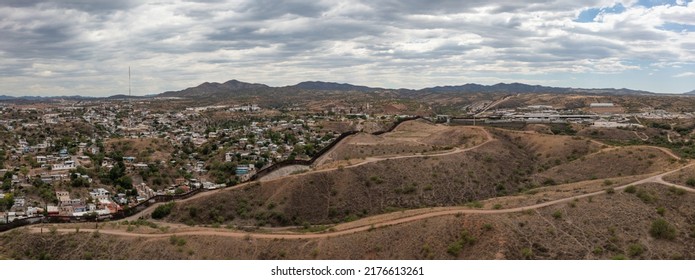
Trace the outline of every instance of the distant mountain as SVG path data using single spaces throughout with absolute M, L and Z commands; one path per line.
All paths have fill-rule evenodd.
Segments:
M 299 83 L 291 87 L 308 90 L 324 90 L 347 91 L 370 91 L 379 90 L 382 88 L 374 88 L 365 86 L 361 86 L 344 83 L 325 82 L 319 81 L 307 81 Z
M 148 96 L 134 96 L 122 94 L 118 94 L 120 95 L 115 95 L 107 97 L 105 98 L 108 99 L 112 99 L 110 100 L 119 99 L 139 99 L 148 98 Z
M 695 95 L 695 90 L 692 91 L 684 93 L 686 95 Z
M 447 92 L 470 93 L 579 93 L 624 94 L 653 94 L 652 92 L 624 89 L 615 89 L 611 88 L 595 89 L 572 88 L 558 87 L 552 87 L 537 85 L 531 85 L 520 83 L 500 83 L 489 86 L 471 83 L 458 86 L 440 86 L 422 89 L 419 91 L 430 92 Z
M 549 87 L 537 85 L 530 85 L 519 83 L 513 83 L 509 84 L 503 83 L 488 86 L 472 83 L 458 86 L 440 86 L 421 89 L 421 91 L 438 92 L 451 92 L 474 93 L 502 93 L 506 92 L 511 93 L 532 93 L 536 92 L 555 93 L 566 93 L 571 92 L 571 88 L 563 88 Z
M 19 97 L 4 95 L 0 95 L 0 101 L 41 101 L 41 102 L 45 101 L 60 100 L 77 100 L 94 99 L 97 97 L 75 96 L 17 96 Z
M 221 84 L 214 82 L 206 82 L 198 86 L 189 88 L 179 91 L 170 91 L 159 94 L 158 96 L 163 97 L 190 97 L 207 95 L 219 93 L 226 93 L 239 90 L 256 89 L 260 89 L 269 88 L 269 86 L 263 84 L 251 83 L 242 82 L 237 80 L 231 80 Z
M 265 92 L 286 93 L 306 90 L 323 91 L 357 91 L 366 92 L 384 90 L 384 88 L 379 88 L 341 83 L 317 81 L 305 81 L 292 86 L 272 87 L 262 84 L 241 82 L 237 80 L 231 80 L 224 83 L 206 82 L 197 86 L 178 91 L 170 91 L 162 93 L 156 96 L 163 97 L 209 97 L 224 98 L 230 93 L 242 94 L 248 97 Z M 592 89 L 561 87 L 552 87 L 519 83 L 500 83 L 492 85 L 485 85 L 470 83 L 469 84 L 450 86 L 439 86 L 424 88 L 419 90 L 401 89 L 396 90 L 398 95 L 407 96 L 415 96 L 424 94 L 441 93 L 455 94 L 478 93 L 506 93 L 513 94 L 536 93 L 548 93 L 563 94 L 576 93 L 599 94 L 634 95 L 655 94 L 651 92 L 627 89 L 602 88 Z

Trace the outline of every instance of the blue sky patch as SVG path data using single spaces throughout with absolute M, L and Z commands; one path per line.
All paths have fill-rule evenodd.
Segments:
M 671 22 L 667 22 L 660 26 L 660 29 L 669 31 L 678 32 L 684 32 L 682 31 L 691 32 L 695 32 L 695 25 L 682 24 L 678 23 Z
M 639 0 L 637 4 L 648 8 L 656 6 L 669 5 L 677 5 L 676 0 Z M 685 3 L 691 2 L 693 0 L 687 0 L 689 1 L 685 1 Z
M 621 13 L 625 11 L 625 7 L 621 4 L 617 3 L 615 6 L 606 8 L 590 8 L 581 12 L 575 21 L 578 22 L 593 22 L 597 15 L 601 13 L 612 13 L 617 14 Z

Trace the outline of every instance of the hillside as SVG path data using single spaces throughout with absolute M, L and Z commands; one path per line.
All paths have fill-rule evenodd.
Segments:
M 171 91 L 162 93 L 157 96 L 162 97 L 186 97 L 203 96 L 215 93 L 226 93 L 234 91 L 242 90 L 257 89 L 262 89 L 269 88 L 269 86 L 263 84 L 251 83 L 242 82 L 237 80 L 230 80 L 223 83 L 210 82 L 206 82 L 199 85 L 195 87 L 191 87 L 180 91 Z
M 630 146 L 626 147 L 609 148 L 593 154 L 549 168 L 535 175 L 536 182 L 549 184 L 574 182 L 632 175 L 645 174 L 666 170 L 677 166 L 677 161 L 669 155 L 656 148 L 639 146 Z
M 0 258 L 29 259 L 691 259 L 695 258 L 695 239 L 691 238 L 695 222 L 690 215 L 695 209 L 691 202 L 695 197 L 692 193 L 676 192 L 663 186 L 650 184 L 637 186 L 635 194 L 620 190 L 610 194 L 602 194 L 540 209 L 504 214 L 470 214 L 441 216 L 362 231 L 352 234 L 300 239 L 290 238 L 271 238 L 253 233 L 242 233 L 237 237 L 225 236 L 226 229 L 210 229 L 220 234 L 190 235 L 164 228 L 155 231 L 165 234 L 158 237 L 111 235 L 108 230 L 122 228 L 114 223 L 102 226 L 101 234 L 90 233 L 86 228 L 77 233 L 74 229 L 66 229 L 67 233 L 28 233 L 26 229 L 19 229 L 0 236 Z M 664 220 L 664 226 L 654 229 L 658 220 Z
M 354 85 L 345 83 L 323 82 L 319 81 L 306 81 L 297 84 L 291 87 L 308 90 L 327 90 L 350 91 L 371 91 L 378 90 L 381 88 L 375 88 L 363 86 Z
M 344 165 L 253 184 L 240 190 L 227 190 L 212 198 L 196 199 L 176 205 L 168 221 L 189 224 L 222 224 L 276 226 L 337 223 L 399 210 L 440 206 L 454 206 L 516 193 L 545 185 L 650 173 L 675 167 L 676 163 L 660 150 L 646 147 L 610 148 L 599 151 L 599 144 L 579 138 L 536 134 L 522 135 L 518 132 L 499 129 L 490 129 L 494 140 L 468 150 L 453 150 L 428 157 L 413 155 L 377 160 L 371 157 L 364 161 L 343 161 Z M 383 136 L 387 138 L 407 132 L 409 126 L 420 127 L 419 131 L 423 131 L 423 122 L 409 122 L 405 127 Z M 350 147 L 356 140 L 346 142 L 345 146 Z M 407 148 L 400 148 L 400 152 L 408 152 Z
M 440 125 L 433 125 L 421 120 L 401 123 L 392 133 L 376 135 L 361 133 L 348 137 L 317 161 L 316 165 L 321 168 L 330 163 L 334 166 L 358 162 L 368 157 L 403 155 L 410 155 L 426 153 L 436 153 L 450 151 L 455 147 L 465 148 L 483 143 L 485 136 L 482 130 L 466 127 L 455 127 Z

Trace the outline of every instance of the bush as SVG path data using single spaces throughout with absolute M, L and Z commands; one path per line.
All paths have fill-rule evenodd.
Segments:
M 686 184 L 691 187 L 695 187 L 695 178 L 690 177 L 692 178 L 687 179 Z
M 658 219 L 653 222 L 649 232 L 651 236 L 657 239 L 662 239 L 671 240 L 675 239 L 676 235 L 676 229 L 665 220 L 663 219 Z
M 648 192 L 644 190 L 638 190 L 636 194 L 637 197 L 645 203 L 650 203 L 655 201 L 656 199 L 656 197 Z
M 531 248 L 525 247 L 527 248 L 522 248 L 521 253 L 522 257 L 525 259 L 532 259 L 533 257 L 533 250 Z
M 161 219 L 167 216 L 171 213 L 171 210 L 175 204 L 172 202 L 162 205 L 158 206 L 154 211 L 152 214 L 152 218 L 157 219 Z
M 627 193 L 635 193 L 637 191 L 635 186 L 629 186 L 623 190 Z
M 558 210 L 559 211 L 555 211 L 552 215 L 553 218 L 557 219 L 561 219 L 562 217 L 562 212 Z
M 631 257 L 633 257 L 641 255 L 645 250 L 640 244 L 630 244 L 628 248 L 628 255 Z
M 663 207 L 657 207 L 657 209 L 656 210 L 659 215 L 664 216 L 665 212 L 665 208 Z

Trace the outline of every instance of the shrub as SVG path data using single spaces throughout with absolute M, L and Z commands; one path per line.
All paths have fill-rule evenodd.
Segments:
M 561 219 L 562 217 L 562 212 L 558 210 L 556 211 L 552 214 L 553 219 L 554 218 L 557 219 Z
M 157 219 L 161 219 L 167 216 L 171 213 L 171 210 L 175 204 L 172 202 L 162 205 L 158 206 L 154 211 L 152 214 L 152 218 Z
M 533 255 L 533 252 L 531 248 L 526 247 L 521 249 L 521 254 L 524 259 L 532 259 Z
M 645 203 L 650 203 L 655 201 L 656 199 L 656 197 L 648 192 L 644 190 L 638 190 L 636 194 L 637 197 Z
M 635 186 L 629 186 L 623 190 L 627 193 L 635 193 L 637 191 Z
M 614 188 L 608 188 L 606 191 L 607 194 L 614 194 L 615 192 Z
M 657 207 L 657 209 L 656 210 L 659 215 L 664 216 L 665 212 L 665 208 L 663 207 Z
M 544 180 L 542 184 L 548 186 L 556 185 L 556 182 L 552 179 L 549 178 L 549 179 Z
M 649 232 L 651 236 L 657 239 L 662 239 L 671 240 L 675 239 L 676 235 L 676 229 L 665 220 L 663 219 L 656 219 L 652 224 Z
M 630 244 L 628 248 L 628 255 L 631 257 L 633 257 L 641 255 L 645 250 L 640 244 Z
M 447 249 L 447 253 L 453 256 L 458 256 L 462 248 L 462 246 L 460 242 L 457 241 L 453 243 L 449 245 L 449 246 Z
M 610 180 L 604 180 L 603 184 L 604 186 L 608 186 L 613 185 L 613 182 Z
M 670 187 L 669 189 L 669 193 L 670 192 L 677 195 L 681 196 L 685 194 L 686 192 L 685 190 L 678 188 L 674 187 Z
M 686 184 L 691 187 L 695 187 L 695 178 L 690 177 L 692 178 L 687 179 Z

